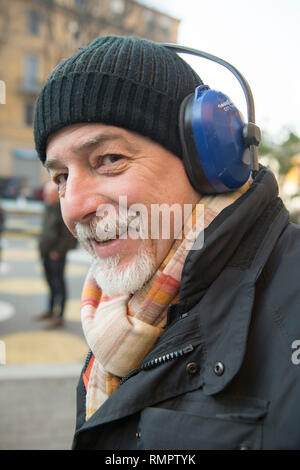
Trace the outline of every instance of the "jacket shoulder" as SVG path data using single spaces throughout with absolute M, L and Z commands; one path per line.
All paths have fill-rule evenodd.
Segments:
M 299 281 L 300 251 L 300 226 L 292 223 L 289 223 L 282 232 L 277 241 L 277 242 L 265 267 L 265 274 L 268 279 L 273 278 L 275 279 L 283 276 L 283 275 L 287 276 L 290 281 L 295 282 Z
M 299 281 L 300 259 L 300 227 L 293 223 L 289 223 L 281 234 L 263 270 L 262 275 L 264 283 L 264 288 L 263 295 L 266 305 L 276 313 L 277 317 L 291 337 L 297 335 L 300 339 L 300 296 Z

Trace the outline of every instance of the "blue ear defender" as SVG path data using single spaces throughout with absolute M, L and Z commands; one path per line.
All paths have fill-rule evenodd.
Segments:
M 260 129 L 255 125 L 255 118 L 254 103 L 251 90 L 247 82 L 237 69 L 227 62 L 217 57 L 207 53 L 175 44 L 163 44 L 167 47 L 173 49 L 177 52 L 183 52 L 199 56 L 216 62 L 230 70 L 239 81 L 243 89 L 247 104 L 248 123 L 245 122 L 240 112 L 232 102 L 228 96 L 218 91 L 212 90 L 206 85 L 199 85 L 193 94 L 188 95 L 181 104 L 179 119 L 179 129 L 183 155 L 183 160 L 186 172 L 193 187 L 200 193 L 221 193 L 234 190 L 243 185 L 248 179 L 251 172 L 253 177 L 258 170 L 257 148 L 261 139 Z

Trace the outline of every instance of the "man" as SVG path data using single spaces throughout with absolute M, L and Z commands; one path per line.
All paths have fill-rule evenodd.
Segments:
M 73 449 L 252 449 L 297 448 L 300 444 L 300 433 L 298 424 L 299 368 L 295 359 L 295 340 L 300 337 L 298 271 L 299 249 L 299 229 L 289 224 L 287 212 L 277 194 L 277 184 L 269 170 L 261 168 L 254 180 L 229 193 L 209 196 L 195 191 L 184 170 L 178 126 L 179 105 L 202 82 L 193 70 L 171 50 L 143 39 L 108 36 L 97 39 L 57 66 L 47 81 L 37 101 L 35 120 L 35 141 L 39 155 L 59 189 L 62 214 L 67 226 L 94 258 L 82 295 L 82 325 L 90 349 L 78 386 L 78 414 Z M 168 232 L 161 217 L 152 225 L 154 208 L 167 208 L 189 209 L 179 224 L 175 209 L 169 217 L 172 223 Z M 204 207 L 203 225 L 198 223 L 198 207 Z
M 45 328 L 57 328 L 64 326 L 64 319 L 63 319 L 67 294 L 64 272 L 65 268 L 67 251 L 76 247 L 77 242 L 64 224 L 61 214 L 57 187 L 53 182 L 49 181 L 44 185 L 43 195 L 45 204 L 45 208 L 39 241 L 39 249 L 46 279 L 49 287 L 48 310 L 35 318 L 38 320 L 50 320 Z

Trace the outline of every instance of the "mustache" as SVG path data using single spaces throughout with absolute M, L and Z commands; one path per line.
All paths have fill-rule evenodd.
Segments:
M 95 216 L 89 221 L 83 224 L 78 222 L 75 226 L 75 230 L 79 241 L 85 244 L 90 242 L 92 240 L 99 242 L 104 242 L 112 239 L 119 238 L 123 235 L 127 234 L 129 228 L 135 230 L 136 232 L 140 232 L 142 227 L 141 219 L 140 215 L 127 213 L 122 215 L 118 214 L 110 215 L 104 212 L 103 216 Z

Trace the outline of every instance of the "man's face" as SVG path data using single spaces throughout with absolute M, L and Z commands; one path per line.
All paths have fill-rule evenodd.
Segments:
M 127 269 L 130 278 L 130 266 L 141 264 L 139 256 L 146 254 L 148 261 L 148 273 L 144 275 L 149 278 L 158 267 L 167 254 L 174 240 L 174 232 L 171 228 L 169 237 L 159 235 L 151 238 L 151 213 L 154 206 L 164 204 L 170 207 L 174 204 L 178 204 L 183 208 L 185 204 L 194 204 L 199 200 L 199 196 L 190 185 L 181 160 L 158 144 L 137 134 L 117 127 L 100 124 L 77 124 L 62 129 L 51 136 L 47 145 L 46 165 L 52 178 L 60 187 L 60 199 L 63 218 L 70 231 L 78 236 L 83 245 L 91 252 L 102 271 L 114 269 L 121 272 Z M 146 237 L 131 237 L 126 228 L 132 218 L 126 216 L 118 222 L 118 215 L 124 212 L 119 203 L 126 200 L 127 210 L 139 204 L 144 206 L 143 217 L 147 212 Z M 115 209 L 116 218 L 111 218 L 109 226 L 117 224 L 117 236 L 110 239 L 110 235 L 103 237 L 103 231 L 94 231 L 97 224 L 107 216 L 107 222 L 112 211 L 102 211 L 108 206 Z M 142 273 L 138 272 L 142 282 Z

